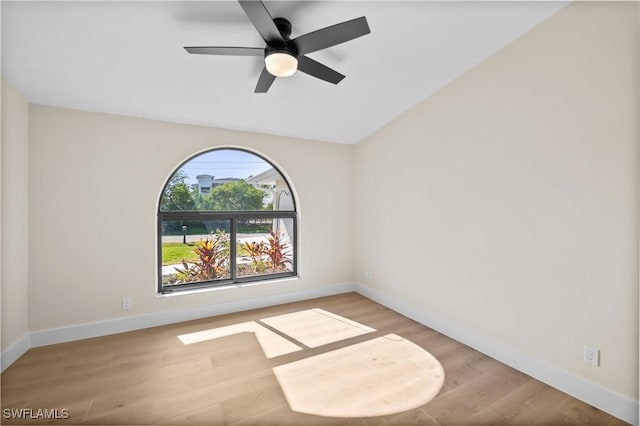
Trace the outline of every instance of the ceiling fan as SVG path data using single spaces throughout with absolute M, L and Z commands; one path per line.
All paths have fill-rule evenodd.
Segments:
M 254 93 L 266 93 L 274 81 L 276 77 L 287 77 L 292 75 L 298 70 L 312 76 L 337 85 L 345 76 L 334 70 L 306 56 L 306 54 L 330 47 L 362 36 L 371 33 L 365 16 L 317 30 L 291 39 L 291 24 L 286 18 L 272 18 L 262 1 L 244 0 L 238 0 L 244 11 L 266 44 L 265 48 L 255 47 L 239 47 L 217 46 L 185 47 L 186 51 L 192 54 L 249 56 L 264 56 L 265 66 L 260 75 Z

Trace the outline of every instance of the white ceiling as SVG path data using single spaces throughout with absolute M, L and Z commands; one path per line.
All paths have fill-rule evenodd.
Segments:
M 262 66 L 261 58 L 252 57 L 188 55 L 181 47 L 189 45 L 219 45 L 263 47 L 264 43 L 236 1 L 193 2 L 2 2 L 2 76 L 32 103 L 169 121 L 250 131 L 340 143 L 358 142 L 563 7 L 566 2 L 457 2 L 303 1 L 297 2 L 265 1 L 272 17 L 285 17 L 293 23 L 292 38 L 320 28 L 365 15 L 372 34 L 308 55 L 347 76 L 337 87 L 299 72 L 287 79 L 277 79 L 267 94 L 253 94 Z

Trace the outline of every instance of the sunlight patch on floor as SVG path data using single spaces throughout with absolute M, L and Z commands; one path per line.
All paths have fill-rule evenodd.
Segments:
M 384 336 L 273 368 L 275 374 L 290 406 L 293 411 L 314 415 L 336 417 L 367 417 L 387 415 L 412 409 L 427 403 L 437 395 L 444 382 L 444 371 L 440 363 L 428 352 L 419 346 L 395 334 Z
M 266 357 L 271 358 L 302 350 L 300 346 L 296 345 L 254 321 L 250 321 L 223 327 L 217 328 L 181 335 L 177 337 L 186 345 L 192 344 L 245 332 L 254 333 Z
M 375 332 L 375 329 L 356 322 L 349 319 L 318 308 L 261 319 L 260 321 L 300 342 L 309 347 L 313 348 L 343 340 L 368 333 Z

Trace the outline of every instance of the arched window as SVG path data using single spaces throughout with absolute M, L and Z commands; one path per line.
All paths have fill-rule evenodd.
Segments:
M 223 285 L 292 276 L 297 275 L 297 227 L 296 204 L 289 184 L 277 168 L 259 155 L 240 149 L 215 149 L 197 155 L 183 163 L 164 185 L 158 208 L 158 292 L 165 293 L 202 287 Z

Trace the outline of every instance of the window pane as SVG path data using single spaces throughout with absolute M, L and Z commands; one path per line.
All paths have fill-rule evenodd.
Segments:
M 213 220 L 207 221 L 175 220 L 162 222 L 162 235 L 161 239 L 162 249 L 162 282 L 165 287 L 205 281 L 217 281 L 231 278 L 230 269 L 230 249 L 229 242 L 230 220 Z
M 218 149 L 201 154 L 188 161 L 171 177 L 164 190 L 160 205 L 160 211 L 255 211 L 274 210 L 295 211 L 292 193 L 284 177 L 268 162 L 259 156 L 242 150 L 232 149 Z
M 277 219 L 259 219 L 239 220 L 237 234 L 238 241 L 237 260 L 237 277 L 243 277 L 265 275 L 279 273 L 293 272 L 293 262 L 294 232 L 293 219 Z

